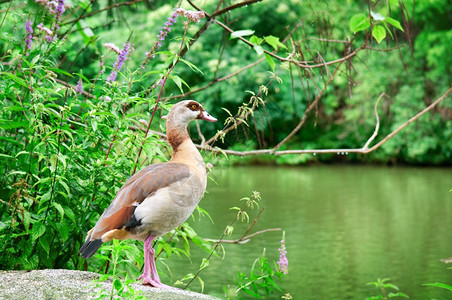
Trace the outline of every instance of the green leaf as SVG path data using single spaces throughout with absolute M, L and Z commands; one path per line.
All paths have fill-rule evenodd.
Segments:
M 399 297 L 408 298 L 410 297 L 405 294 L 401 292 L 394 293 L 390 292 L 389 294 L 388 292 L 388 298 L 394 298 Z
M 376 25 L 372 30 L 372 34 L 376 41 L 379 43 L 386 37 L 386 31 L 384 27 L 380 25 Z
M 274 48 L 274 50 L 277 50 L 279 48 L 287 49 L 287 48 L 284 44 L 279 41 L 279 38 L 271 35 L 269 36 L 265 36 L 264 38 L 265 42 Z
M 0 158 L 12 159 L 16 159 L 16 158 L 10 155 L 5 154 L 1 154 L 0 152 Z M 26 153 L 28 153 L 27 151 Z
M 43 249 L 44 249 L 48 256 L 50 253 L 50 240 L 47 235 L 46 237 L 41 238 L 39 239 L 39 243 Z
M 272 71 L 275 71 L 275 63 L 273 59 L 270 55 L 266 54 L 265 57 L 266 55 L 266 60 L 270 67 L 271 67 Z
M 252 43 L 256 45 L 260 45 L 262 43 L 263 39 L 258 37 L 255 35 L 254 35 L 248 40 Z
M 201 286 L 201 293 L 203 293 L 205 284 L 204 285 L 204 281 L 198 276 L 197 278 Z
M 36 55 L 32 60 L 31 65 L 35 65 L 37 63 L 41 56 L 40 55 Z
M 390 17 L 386 17 L 385 20 L 386 23 L 388 23 L 394 27 L 402 31 L 403 33 L 404 31 L 404 30 L 401 25 L 400 22 Z
M 64 223 L 57 223 L 56 225 L 58 229 L 58 232 L 63 241 L 66 241 L 68 239 L 69 235 L 69 227 Z
M 42 195 L 40 199 L 41 203 L 45 202 L 49 200 L 51 196 L 51 190 L 49 190 L 44 194 Z
M 97 132 L 98 126 L 98 124 L 96 120 L 94 118 L 91 123 L 92 128 L 94 132 Z
M 380 23 L 383 25 L 387 33 L 389 33 L 392 39 L 394 38 L 393 35 L 391 31 L 385 22 Z
M 253 47 L 257 54 L 260 56 L 264 53 L 264 51 L 263 47 L 259 45 L 256 45 Z
M 54 68 L 49 68 L 48 70 L 52 71 L 56 73 L 59 73 L 72 78 L 74 76 L 66 71 L 60 69 Z
M 193 71 L 198 72 L 201 74 L 203 74 L 203 72 L 197 67 L 192 63 L 184 59 L 180 58 L 180 61 L 184 63 L 192 69 Z
M 0 128 L 7 129 L 24 128 L 28 127 L 29 123 L 26 121 L 19 121 L 11 122 L 11 120 L 0 120 Z
M 182 86 L 182 81 L 180 77 L 178 76 L 170 76 L 170 79 L 177 85 L 179 89 L 182 94 L 184 93 Z
M 73 211 L 69 207 L 65 206 L 63 207 L 66 214 L 69 218 L 71 220 L 74 222 L 76 222 L 75 220 L 75 216 Z
M 31 222 L 31 218 L 30 213 L 26 210 L 24 210 L 23 213 L 23 223 L 26 230 L 27 231 L 28 231 L 30 222 Z
M 353 33 L 365 30 L 370 27 L 370 21 L 368 17 L 363 14 L 356 14 L 358 15 L 354 15 L 350 20 L 350 28 Z
M 28 88 L 28 86 L 24 80 L 20 78 L 13 74 L 4 72 L 0 72 L 0 76 L 2 76 L 4 75 L 8 77 L 14 81 L 15 82 L 24 87 Z
M 86 45 L 90 44 L 95 37 L 94 33 L 93 32 L 86 22 L 84 20 L 80 20 L 76 23 L 78 31 L 81 35 Z
M 57 202 L 53 202 L 53 205 L 57 210 L 60 214 L 61 215 L 61 219 L 63 219 L 64 215 L 64 210 L 62 206 L 58 203 Z
M 189 90 L 190 88 L 189 86 L 183 79 L 176 75 L 173 75 L 169 77 L 178 87 L 180 89 L 181 93 L 184 93 L 182 85 L 185 85 Z
M 253 30 L 237 30 L 239 31 L 235 31 L 231 34 L 230 39 L 238 38 L 239 37 L 248 36 L 254 34 L 255 31 Z
M 46 229 L 45 225 L 37 222 L 38 223 L 33 224 L 32 230 L 31 232 L 31 236 L 32 240 L 36 240 L 38 238 L 43 235 Z
M 209 266 L 209 260 L 208 260 L 205 258 L 203 258 L 203 259 L 200 266 L 200 270 L 201 270 Z
M 122 283 L 117 277 L 113 282 L 114 288 L 118 291 L 120 291 L 122 287 Z
M 446 284 L 440 283 L 428 283 L 426 284 L 422 284 L 425 286 L 429 286 L 438 287 L 452 291 L 452 286 Z

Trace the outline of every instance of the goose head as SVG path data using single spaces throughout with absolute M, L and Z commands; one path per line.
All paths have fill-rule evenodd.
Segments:
M 213 117 L 205 110 L 201 104 L 193 100 L 185 100 L 180 102 L 179 102 L 172 107 L 170 111 L 166 117 L 167 121 L 167 128 L 178 128 L 182 127 L 186 128 L 189 122 L 193 120 L 198 119 L 205 120 L 211 122 L 216 122 L 217 119 Z

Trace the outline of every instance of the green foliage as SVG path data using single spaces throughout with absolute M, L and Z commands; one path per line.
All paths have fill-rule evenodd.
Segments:
M 0 3 L 3 14 L 0 21 L 0 169 L 0 180 L 0 269 L 64 268 L 83 269 L 85 262 L 76 253 L 84 239 L 85 232 L 90 229 L 127 178 L 143 165 L 168 160 L 169 148 L 154 131 L 164 131 L 161 116 L 170 106 L 168 101 L 190 91 L 189 97 L 198 98 L 210 112 L 225 123 L 203 125 L 203 133 L 205 137 L 215 136 L 214 146 L 242 151 L 268 148 L 276 145 L 294 129 L 332 74 L 337 61 L 369 39 L 368 49 L 343 63 L 303 127 L 282 149 L 360 148 L 374 130 L 373 105 L 383 91 L 390 97 L 379 106 L 381 122 L 379 138 L 391 132 L 450 88 L 452 71 L 450 5 L 446 0 L 373 2 L 369 3 L 332 1 L 314 3 L 295 1 L 264 2 L 229 11 L 224 20 L 234 33 L 226 32 L 214 22 L 200 23 L 177 21 L 160 49 L 155 49 L 158 34 L 178 1 L 157 1 L 106 8 L 104 1 L 73 0 L 60 20 L 40 3 L 29 1 L 17 5 L 6 2 Z M 376 152 L 366 156 L 347 156 L 346 160 L 443 164 L 452 162 L 452 103 L 445 101 L 387 142 Z M 156 249 L 165 251 L 159 259 L 162 263 L 173 255 L 188 255 L 191 241 L 208 251 L 213 249 L 188 226 L 184 225 L 169 242 L 159 240 Z M 312 155 L 276 157 L 270 155 L 260 158 L 231 158 L 232 163 L 274 162 L 284 164 L 301 164 L 310 161 L 331 161 L 339 159 L 336 155 Z M 119 55 L 101 46 L 105 43 L 125 44 L 130 43 L 134 48 L 111 84 L 107 82 Z M 104 247 L 88 266 L 89 270 L 98 271 L 105 267 L 111 249 Z M 130 272 L 128 279 L 135 277 L 138 265 L 126 270 L 122 258 L 115 263 L 118 272 Z M 135 243 L 128 250 L 134 261 L 142 261 L 141 251 Z M 25 43 L 27 18 L 32 23 L 31 48 Z M 218 11 L 217 3 L 207 2 L 202 5 L 206 12 Z M 291 61 L 322 65 L 315 68 L 301 68 Z M 248 214 L 239 208 L 237 218 L 248 221 Z M 125 292 L 124 284 L 116 283 L 117 292 Z M 250 43 L 245 46 L 239 38 L 246 38 Z M 153 48 L 155 57 L 146 57 Z M 41 24 L 53 33 L 38 28 Z M 227 126 L 233 126 L 234 130 L 226 132 Z M 152 131 L 145 133 L 149 124 Z
M 143 295 L 139 295 L 143 292 L 133 290 L 131 284 L 136 279 L 131 279 L 127 273 L 124 280 L 120 280 L 119 274 L 125 274 L 118 271 L 118 267 L 123 263 L 130 265 L 134 263 L 130 261 L 130 257 L 134 257 L 133 253 L 134 247 L 127 244 L 121 241 L 113 240 L 111 244 L 103 248 L 110 252 L 110 257 L 106 257 L 99 255 L 95 255 L 108 261 L 111 265 L 110 271 L 106 274 L 102 275 L 96 280 L 94 280 L 94 287 L 99 289 L 95 299 L 103 299 L 107 298 L 111 299 L 119 297 L 119 298 L 136 299 L 147 299 Z M 100 287 L 102 287 L 101 283 L 109 279 L 112 279 L 112 288 L 108 291 Z
M 81 30 L 72 32 L 69 25 L 60 24 L 60 30 L 54 25 L 61 21 L 36 2 L 29 6 L 17 8 L 4 16 L 0 44 L 4 51 L 1 60 L 9 62 L 1 66 L 0 101 L 2 108 L 0 115 L 0 165 L 2 169 L 0 197 L 0 252 L 0 269 L 68 268 L 73 269 L 86 269 L 85 261 L 77 254 L 86 233 L 94 224 L 128 176 L 143 164 L 168 160 L 169 154 L 168 146 L 155 134 L 144 132 L 157 104 L 161 85 L 152 83 L 169 79 L 175 84 L 174 88 L 182 90 L 187 84 L 181 77 L 161 64 L 180 61 L 177 52 L 156 52 L 162 59 L 152 60 L 152 71 L 140 68 L 130 69 L 126 58 L 124 68 L 118 71 L 117 81 L 108 82 L 108 77 L 115 67 L 110 67 L 117 59 L 117 55 L 99 47 L 97 35 L 81 20 L 76 23 Z M 108 276 L 113 276 L 115 293 L 132 295 L 127 278 L 138 278 L 139 265 L 143 260 L 141 246 L 130 242 L 129 246 L 116 243 L 112 245 L 105 245 L 87 265 L 89 270 L 98 272 L 111 262 Z M 205 243 L 187 224 L 173 232 L 172 242 L 158 241 L 157 251 L 166 250 L 160 260 L 168 259 L 173 253 L 189 255 L 189 241 L 196 240 L 195 244 L 208 249 Z M 24 35 L 24 19 L 32 15 L 53 31 L 50 42 L 45 36 L 46 32 L 38 30 L 38 23 L 31 24 L 34 31 L 30 50 L 21 43 Z M 158 112 L 149 129 L 161 132 L 163 126 Z M 73 52 L 80 43 L 84 43 L 83 54 L 88 55 L 80 58 L 81 52 Z M 170 103 L 158 103 L 163 112 L 169 108 Z M 88 61 L 83 69 L 76 69 L 83 59 Z M 196 70 L 195 66 L 184 58 L 183 63 Z M 126 279 L 122 282 L 116 277 L 120 272 Z M 188 28 L 180 24 L 182 35 Z M 182 37 L 178 43 L 186 44 Z M 123 256 L 117 255 L 119 247 Z
M 273 294 L 275 290 L 282 292 L 281 288 L 278 285 L 275 280 L 277 278 L 281 278 L 284 274 L 277 269 L 276 263 L 272 264 L 270 263 L 265 255 L 266 250 L 264 248 L 262 255 L 255 260 L 250 270 L 249 274 L 242 272 L 238 272 L 235 282 L 237 286 L 235 293 L 237 295 L 242 293 L 250 295 L 255 298 L 261 298 Z
M 438 282 L 434 283 L 427 283 L 422 285 L 426 286 L 435 287 L 444 289 L 448 290 L 452 292 L 452 285 L 447 284 L 443 283 L 439 283 Z M 447 268 L 450 269 L 452 269 L 452 267 Z
M 447 284 L 441 283 L 426 283 L 428 284 L 424 284 L 424 286 L 429 286 L 441 288 L 451 291 L 452 291 L 452 286 Z
M 390 281 L 389 277 L 384 279 L 377 279 L 377 281 L 367 283 L 367 285 L 369 285 L 373 286 L 379 290 L 380 294 L 370 297 L 366 298 L 366 300 L 374 300 L 383 299 L 385 300 L 395 298 L 409 298 L 407 295 L 399 291 L 399 288 L 395 285 L 389 282 Z

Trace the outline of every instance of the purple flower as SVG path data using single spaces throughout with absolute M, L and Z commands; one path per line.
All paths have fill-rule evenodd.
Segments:
M 60 28 L 59 24 L 57 24 L 61 21 L 61 17 L 64 12 L 66 8 L 65 7 L 66 5 L 64 0 L 35 0 L 36 3 L 39 3 L 47 8 L 50 13 L 55 15 L 55 20 L 50 29 L 43 27 L 45 28 L 39 28 L 43 31 L 47 33 L 45 37 L 46 39 L 49 43 L 57 39 L 56 34 L 56 33 Z
M 150 60 L 155 58 L 155 52 L 162 47 L 162 42 L 163 42 L 171 30 L 171 28 L 176 21 L 178 14 L 177 10 L 175 10 L 170 17 L 169 17 L 160 31 L 159 35 L 157 35 L 157 39 L 154 43 L 154 46 L 147 52 L 145 54 L 146 57 L 144 62 L 142 64 L 142 69 Z
M 110 84 L 115 81 L 118 73 L 122 67 L 124 63 L 124 61 L 129 59 L 131 54 L 131 53 L 134 49 L 135 48 L 131 47 L 130 42 L 126 42 L 123 46 L 124 47 L 120 52 L 116 61 L 113 65 L 113 69 L 109 76 L 107 78 L 107 83 Z
M 107 83 L 110 84 L 112 84 L 110 83 L 116 81 L 116 79 L 118 72 L 116 70 L 112 70 L 112 71 L 108 77 L 107 78 Z
M 41 24 L 37 25 L 37 28 L 41 30 L 41 32 L 46 33 L 45 38 L 49 43 L 53 41 L 53 31 L 46 27 L 45 27 L 43 23 L 39 23 Z
M 32 36 L 33 32 L 32 25 L 31 21 L 28 18 L 25 23 L 26 34 L 25 37 L 25 45 L 27 49 L 25 55 L 27 56 L 29 55 L 28 50 L 29 50 L 31 50 L 32 42 Z
M 82 80 L 80 78 L 75 88 L 76 93 L 81 94 L 83 90 Z
M 65 6 L 64 0 L 58 0 L 57 3 L 57 5 L 55 9 L 56 20 L 60 22 L 61 16 L 65 10 L 64 4 Z
M 279 271 L 286 275 L 288 272 L 288 260 L 286 256 L 287 253 L 285 245 L 284 235 L 283 233 L 283 238 L 281 241 L 281 247 L 278 249 L 280 254 L 280 257 L 277 263 L 279 268 Z

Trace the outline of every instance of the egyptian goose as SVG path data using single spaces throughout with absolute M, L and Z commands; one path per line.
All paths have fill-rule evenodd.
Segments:
M 166 118 L 167 136 L 169 143 L 172 147 L 173 153 L 169 162 L 150 165 L 144 168 L 127 180 L 123 187 L 119 190 L 110 206 L 104 211 L 94 227 L 88 232 L 87 237 L 79 252 L 83 258 L 91 258 L 102 244 L 113 239 L 132 239 L 144 241 L 144 273 L 137 279 L 143 279 L 143 283 L 156 287 L 169 287 L 161 283 L 156 270 L 154 252 L 152 245 L 153 240 L 167 233 L 180 225 L 189 217 L 204 194 L 207 182 L 206 168 L 201 155 L 193 143 L 186 128 L 191 120 L 200 119 L 212 122 L 217 121 L 214 117 L 210 116 L 198 102 L 191 100 L 186 100 L 178 103 L 173 106 Z

